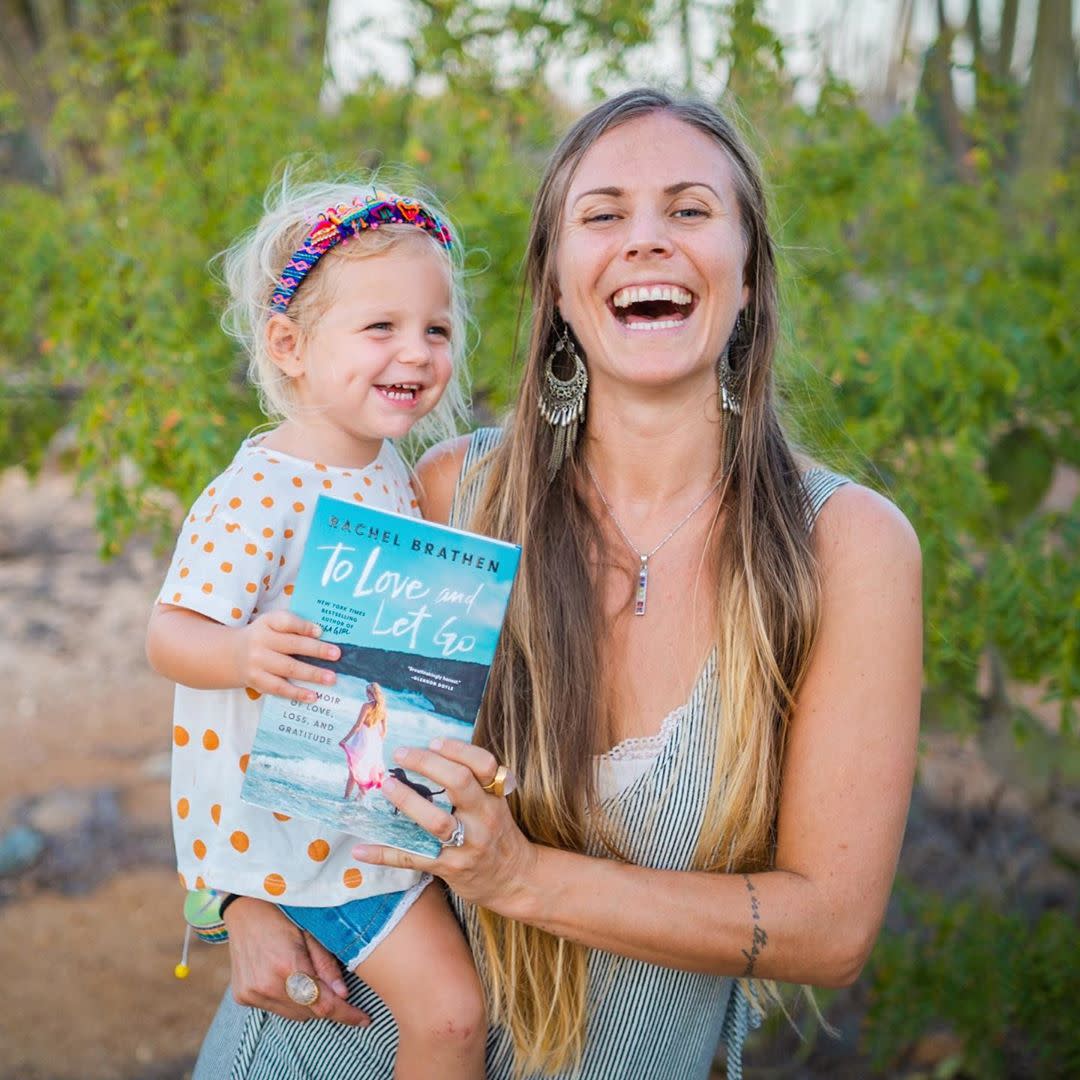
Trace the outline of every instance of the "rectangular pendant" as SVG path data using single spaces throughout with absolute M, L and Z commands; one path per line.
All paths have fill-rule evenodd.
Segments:
M 643 557 L 641 560 L 634 612 L 635 616 L 641 616 L 645 614 L 648 582 L 648 559 Z

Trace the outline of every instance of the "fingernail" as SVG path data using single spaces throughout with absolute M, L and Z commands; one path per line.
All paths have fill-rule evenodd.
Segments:
M 429 748 L 435 751 L 440 751 L 443 747 L 443 739 L 440 737 L 435 737 L 429 744 Z
M 313 636 L 318 637 L 322 636 L 323 630 L 321 626 L 315 625 L 312 631 Z
M 332 660 L 336 660 L 341 656 L 340 648 L 333 646 L 329 646 L 326 650 L 325 654 L 328 659 Z
M 343 999 L 347 998 L 347 988 L 343 981 L 337 980 L 330 985 L 336 995 Z
M 352 857 L 358 861 L 364 862 L 369 859 L 374 849 L 370 845 L 355 845 L 351 850 Z
M 393 760 L 399 764 L 403 764 L 405 760 L 406 754 L 405 749 L 399 748 L 393 752 Z
M 386 777 L 383 781 L 381 786 L 383 790 L 392 794 L 398 790 L 401 786 L 399 782 L 394 777 Z
M 328 685 L 334 683 L 336 678 L 335 674 L 332 672 L 324 672 L 322 678 L 322 682 Z

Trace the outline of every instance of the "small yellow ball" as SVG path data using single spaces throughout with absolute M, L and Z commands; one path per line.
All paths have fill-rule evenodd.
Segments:
M 182 980 L 187 978 L 190 972 L 189 966 L 183 963 L 178 963 L 174 969 L 174 974 L 176 978 Z

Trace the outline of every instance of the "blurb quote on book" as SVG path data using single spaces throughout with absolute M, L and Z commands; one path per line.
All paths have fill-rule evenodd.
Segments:
M 332 663 L 304 658 L 338 673 L 334 686 L 300 683 L 319 695 L 314 703 L 266 696 L 242 791 L 243 799 L 280 813 L 319 821 L 374 842 L 428 855 L 438 854 L 439 842 L 396 810 L 381 793 L 382 781 L 391 774 L 447 810 L 450 801 L 424 777 L 394 766 L 393 753 L 400 746 L 425 746 L 438 735 L 470 741 L 521 553 L 517 546 L 408 517 L 319 496 L 297 577 L 290 610 L 322 626 L 324 640 L 340 646 L 341 658 Z

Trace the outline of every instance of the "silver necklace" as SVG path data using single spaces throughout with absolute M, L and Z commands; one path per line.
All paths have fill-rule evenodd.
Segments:
M 586 468 L 601 501 L 617 530 L 633 554 L 640 560 L 640 564 L 634 610 L 635 616 L 645 616 L 649 573 L 649 560 L 670 540 L 683 528 L 720 486 L 723 476 L 718 480 L 680 521 L 648 552 L 640 552 L 624 530 L 602 490 L 590 464 L 586 462 Z

